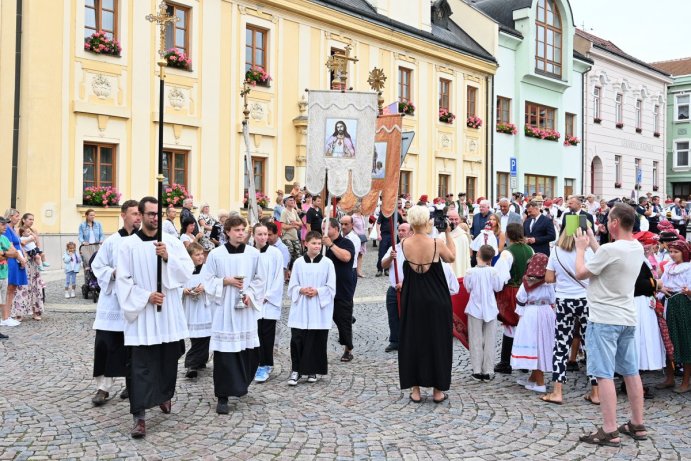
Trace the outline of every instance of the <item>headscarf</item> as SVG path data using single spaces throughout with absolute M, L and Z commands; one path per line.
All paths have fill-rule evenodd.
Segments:
M 545 274 L 548 261 L 548 257 L 542 253 L 535 253 L 528 262 L 526 271 L 523 278 L 523 285 L 526 291 L 530 291 L 545 283 Z
M 647 231 L 643 231 L 633 234 L 634 238 L 640 242 L 644 247 L 653 245 L 658 244 L 659 236 L 651 232 Z
M 688 243 L 678 240 L 667 243 L 668 249 L 674 249 L 682 253 L 682 258 L 683 262 L 690 262 L 691 258 L 691 251 Z
M 673 224 L 669 221 L 665 220 L 661 220 L 658 224 L 658 230 L 661 232 L 674 232 L 674 228 Z

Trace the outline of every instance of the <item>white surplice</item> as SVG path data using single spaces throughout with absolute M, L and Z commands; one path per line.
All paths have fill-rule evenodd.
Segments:
M 104 242 L 91 263 L 91 269 L 98 282 L 100 290 L 93 329 L 97 330 L 121 332 L 125 330 L 126 323 L 116 295 L 115 286 L 115 276 L 117 264 L 118 249 L 120 245 L 127 236 L 122 237 L 125 232 L 122 228 L 121 230 L 109 236 Z
M 485 322 L 489 322 L 497 318 L 498 310 L 495 296 L 495 292 L 502 291 L 504 284 L 504 279 L 500 273 L 493 267 L 489 266 L 478 266 L 469 269 L 464 278 L 463 282 L 466 289 L 470 295 L 465 311 L 467 315 L 472 316 Z
M 212 309 L 209 297 L 206 291 L 203 293 L 195 296 L 191 295 L 183 295 L 183 304 L 190 338 L 203 338 L 211 336 L 212 314 Z M 183 287 L 191 290 L 204 283 L 201 273 L 195 273 L 184 285 Z
M 149 296 L 156 291 L 157 267 L 157 257 L 155 251 L 154 240 L 143 240 L 141 231 L 123 240 L 118 251 L 116 278 L 116 293 L 127 322 L 125 328 L 125 345 L 136 346 L 161 344 L 180 340 L 189 336 L 181 299 L 183 287 L 192 275 L 195 266 L 182 243 L 167 234 L 162 235 L 168 254 L 168 261 L 162 263 L 162 291 L 165 296 L 161 311 L 157 312 L 157 307 L 149 302 Z
M 455 261 L 450 264 L 456 276 L 460 278 L 464 277 L 466 272 L 471 267 L 470 254 L 470 242 L 469 233 L 464 230 L 459 226 L 451 232 L 451 236 L 454 242 L 455 248 Z M 442 241 L 446 242 L 446 235 L 445 233 L 439 236 Z
M 305 255 L 295 261 L 291 274 L 288 291 L 291 302 L 291 306 L 287 327 L 308 330 L 326 330 L 331 329 L 334 306 L 334 299 L 336 291 L 336 277 L 333 262 L 328 258 L 318 255 L 314 260 L 310 260 L 309 256 Z M 318 293 L 315 297 L 309 297 L 300 293 L 300 289 L 309 287 L 316 288 Z
M 260 253 L 259 258 L 258 271 L 262 280 L 266 282 L 262 286 L 263 292 L 259 294 L 258 301 L 261 304 L 258 318 L 274 320 L 279 320 L 281 315 L 284 283 L 283 256 L 280 250 L 271 245 L 267 245 Z
M 213 315 L 210 347 L 210 351 L 227 352 L 239 352 L 243 350 L 259 347 L 259 343 L 257 327 L 258 311 L 250 306 L 236 308 L 238 301 L 240 290 L 230 285 L 223 286 L 224 277 L 244 276 L 243 283 L 244 293 L 250 297 L 253 303 L 258 303 L 262 292 L 264 282 L 258 272 L 259 254 L 258 250 L 250 246 L 242 244 L 244 252 L 230 253 L 227 244 L 216 248 L 210 252 L 202 269 L 202 277 L 205 288 L 212 301 L 215 305 Z

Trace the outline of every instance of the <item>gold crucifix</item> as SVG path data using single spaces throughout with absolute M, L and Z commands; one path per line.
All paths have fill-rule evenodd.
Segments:
M 331 83 L 332 88 L 339 87 L 343 91 L 347 88 L 348 68 L 348 62 L 358 62 L 357 57 L 350 57 L 350 53 L 351 49 L 350 45 L 346 45 L 343 55 L 339 53 L 331 55 L 327 60 L 326 66 L 329 71 L 334 73 L 334 78 Z
M 149 14 L 144 18 L 152 23 L 156 23 L 159 27 L 160 40 L 158 53 L 159 57 L 158 65 L 160 66 L 161 78 L 165 77 L 164 68 L 167 64 L 164 58 L 165 54 L 165 38 L 166 28 L 168 23 L 174 24 L 180 19 L 176 16 L 167 14 L 167 5 L 165 1 L 160 1 L 158 15 Z

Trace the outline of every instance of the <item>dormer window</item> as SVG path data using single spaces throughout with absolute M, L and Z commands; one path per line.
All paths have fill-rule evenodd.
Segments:
M 560 16 L 553 0 L 538 0 L 536 23 L 536 71 L 542 73 L 561 78 L 562 74 L 562 28 Z

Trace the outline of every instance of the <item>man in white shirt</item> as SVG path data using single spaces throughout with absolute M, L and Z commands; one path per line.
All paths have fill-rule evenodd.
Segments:
M 617 204 L 610 211 L 608 217 L 608 230 L 615 241 L 598 247 L 592 229 L 588 229 L 587 236 L 578 228 L 576 240 L 576 277 L 582 280 L 590 277 L 587 295 L 589 309 L 587 333 L 588 355 L 588 374 L 597 378 L 604 425 L 595 433 L 580 437 L 581 442 L 599 445 L 621 446 L 620 433 L 628 435 L 637 440 L 647 439 L 647 433 L 644 425 L 643 390 L 639 372 L 638 346 L 636 342 L 637 309 L 634 303 L 634 286 L 640 270 L 639 265 L 630 263 L 644 259 L 643 247 L 633 236 L 632 231 L 636 217 L 633 208 L 626 204 Z M 623 376 L 631 409 L 631 420 L 617 428 L 616 410 L 617 398 L 613 378 L 615 372 Z M 591 261 L 585 262 L 585 251 L 589 246 L 597 251 Z
M 355 250 L 356 257 L 353 258 L 353 278 L 357 284 L 357 254 L 361 246 L 361 242 L 359 237 L 353 230 L 353 221 L 352 216 L 348 215 L 344 215 L 340 220 L 342 235 L 353 243 Z
M 497 214 L 500 219 L 500 226 L 501 232 L 506 232 L 506 228 L 508 224 L 513 223 L 522 224 L 522 219 L 520 215 L 510 209 L 511 202 L 507 198 L 501 198 L 498 203 L 499 210 Z

